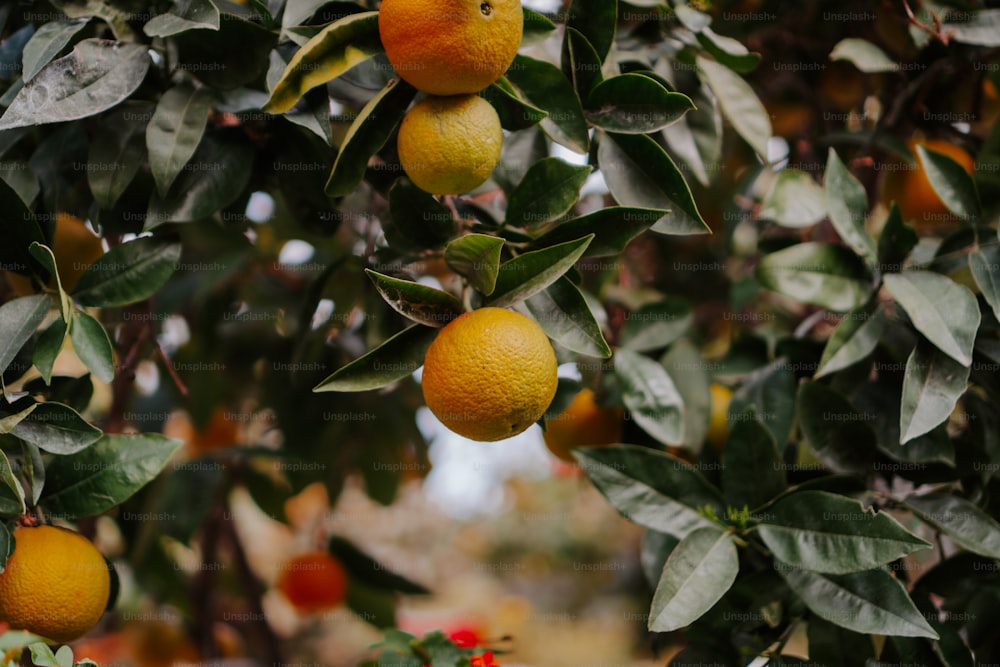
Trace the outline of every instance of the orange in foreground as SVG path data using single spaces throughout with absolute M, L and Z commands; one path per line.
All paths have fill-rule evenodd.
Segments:
M 294 557 L 284 565 L 276 586 L 290 603 L 301 613 L 315 613 L 330 609 L 338 605 L 345 597 L 348 585 L 348 579 L 345 571 L 341 564 L 326 552 L 313 552 Z

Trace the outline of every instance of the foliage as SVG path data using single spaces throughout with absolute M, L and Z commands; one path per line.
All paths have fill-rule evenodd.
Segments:
M 581 468 L 620 513 L 649 529 L 641 557 L 651 586 L 650 632 L 682 634 L 688 646 L 678 658 L 740 665 L 749 655 L 774 654 L 806 623 L 811 660 L 830 665 L 861 664 L 847 645 L 887 663 L 971 664 L 1000 654 L 988 615 L 1000 593 L 995 572 L 1000 549 L 998 378 L 1000 130 L 983 119 L 999 82 L 1000 11 L 944 2 L 869 7 L 867 3 L 681 3 L 575 0 L 548 16 L 525 8 L 525 43 L 506 76 L 484 92 L 506 131 L 502 158 L 489 183 L 468 196 L 435 199 L 406 181 L 396 156 L 394 134 L 416 91 L 397 81 L 379 45 L 375 2 L 54 0 L 1 7 L 0 266 L 32 279 L 37 294 L 0 296 L 0 554 L 11 551 L 10 527 L 28 512 L 85 524 L 110 511 L 127 541 L 125 557 L 150 595 L 190 608 L 162 542 L 145 539 L 149 529 L 185 544 L 198 535 L 239 542 L 222 528 L 218 511 L 234 489 L 246 489 L 265 513 L 284 521 L 284 501 L 316 481 L 335 499 L 350 476 L 361 476 L 372 499 L 391 504 L 405 470 L 427 470 L 426 444 L 415 422 L 420 390 L 413 376 L 438 328 L 463 309 L 512 306 L 531 315 L 591 386 L 628 411 L 625 445 L 576 451 Z M 394 626 L 397 595 L 426 593 L 336 535 L 328 545 L 363 592 L 347 604 L 383 629 Z M 167 416 L 182 407 L 202 429 L 217 411 L 267 422 L 240 447 L 177 460 L 178 442 L 161 436 Z M 50 245 L 57 211 L 89 220 L 110 248 L 71 291 L 46 286 L 59 258 Z M 951 216 L 919 235 L 891 202 L 879 202 L 883 171 L 923 169 Z M 721 455 L 703 444 L 712 381 L 734 388 L 729 437 Z M 914 130 L 959 143 L 977 158 L 974 174 L 935 150 L 907 148 Z M 390 630 L 378 664 L 421 664 L 414 638 Z M 460 665 L 471 656 L 431 637 L 435 666 Z M 559 391 L 549 414 L 565 408 L 578 386 Z M 283 253 L 305 241 L 313 253 L 300 262 Z M 67 344 L 87 372 L 65 372 Z M 158 375 L 154 389 L 139 391 L 136 373 Z M 791 108 L 806 108 L 806 121 L 787 126 Z M 129 516 L 165 517 L 152 528 Z M 970 80 L 968 102 L 952 90 Z

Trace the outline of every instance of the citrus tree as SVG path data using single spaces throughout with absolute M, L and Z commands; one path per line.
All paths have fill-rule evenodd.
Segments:
M 969 665 L 997 658 L 991 612 L 998 604 L 1000 426 L 998 217 L 1000 11 L 950 3 L 812 3 L 573 0 L 553 7 L 503 0 L 400 3 L 305 0 L 53 0 L 0 7 L 0 233 L 4 283 L 0 308 L 0 551 L 7 564 L 0 585 L 20 575 L 60 627 L 0 609 L 14 631 L 0 638 L 9 662 L 72 665 L 74 654 L 43 641 L 70 641 L 98 621 L 60 616 L 67 598 L 34 592 L 52 580 L 18 564 L 21 536 L 67 522 L 92 539 L 109 521 L 123 538 L 119 561 L 147 596 L 180 607 L 205 658 L 219 656 L 210 591 L 239 594 L 251 611 L 247 637 L 259 654 L 281 663 L 282 649 L 259 603 L 263 590 L 228 515 L 233 491 L 245 491 L 266 515 L 287 522 L 285 501 L 316 482 L 335 500 L 349 478 L 360 477 L 373 500 L 392 504 L 402 478 L 427 472 L 426 445 L 414 417 L 424 401 L 447 427 L 477 440 L 494 441 L 541 423 L 553 453 L 574 460 L 615 509 L 647 530 L 640 555 L 651 598 L 647 627 L 662 643 L 684 646 L 669 664 L 798 664 L 781 652 L 796 637 L 816 665 L 899 664 Z M 369 665 L 488 667 L 502 652 L 434 632 L 421 639 L 393 629 L 399 595 L 427 595 L 427 588 L 392 572 L 342 536 L 323 533 L 305 558 L 326 577 L 321 587 L 297 577 L 299 560 L 275 584 L 303 612 L 343 603 L 386 633 Z M 168 542 L 197 546 L 202 565 L 193 576 L 176 566 Z M 88 593 L 114 604 L 114 576 Z M 239 576 L 220 578 L 212 565 L 225 556 Z M 574 364 L 580 378 L 556 378 L 556 364 Z M 170 429 L 178 408 L 191 415 L 187 430 Z

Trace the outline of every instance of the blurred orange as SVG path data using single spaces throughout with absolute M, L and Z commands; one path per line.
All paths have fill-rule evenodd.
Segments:
M 104 254 L 102 240 L 88 229 L 84 221 L 66 213 L 58 212 L 56 218 L 55 231 L 51 248 L 55 257 L 59 278 L 64 291 L 71 292 L 90 265 Z M 31 279 L 21 274 L 5 271 L 6 278 L 13 291 L 20 296 L 26 296 L 34 293 Z M 55 281 L 53 277 L 48 284 L 49 288 L 55 288 Z
M 293 557 L 283 567 L 276 585 L 278 589 L 300 613 L 315 613 L 333 608 L 343 600 L 346 594 L 348 583 L 347 576 L 341 564 L 326 552 L 317 551 Z
M 950 142 L 942 140 L 910 141 L 910 147 L 917 161 L 915 165 L 901 162 L 896 164 L 894 169 L 887 170 L 883 183 L 882 200 L 887 206 L 896 201 L 905 220 L 912 220 L 917 230 L 931 230 L 936 228 L 953 226 L 958 220 L 948 209 L 934 190 L 917 156 L 917 146 L 921 145 L 931 150 L 942 153 L 955 160 L 970 174 L 974 168 L 974 160 L 964 149 Z
M 578 393 L 565 411 L 546 422 L 543 438 L 550 452 L 563 461 L 570 463 L 575 462 L 570 450 L 577 447 L 591 447 L 611 445 L 620 441 L 622 434 L 624 413 L 622 409 L 603 406 L 597 403 L 594 393 L 588 389 L 584 389 Z
M 710 405 L 709 428 L 705 439 L 720 457 L 729 435 L 728 410 L 732 397 L 732 392 L 729 388 L 717 383 L 713 383 L 710 388 Z
M 220 405 L 215 408 L 207 424 L 200 430 L 196 429 L 189 416 L 183 412 L 175 412 L 169 417 L 164 425 L 163 434 L 168 437 L 179 439 L 185 442 L 185 450 L 190 458 L 196 458 L 205 454 L 230 448 L 238 444 L 240 433 L 239 421 L 233 418 L 234 414 Z

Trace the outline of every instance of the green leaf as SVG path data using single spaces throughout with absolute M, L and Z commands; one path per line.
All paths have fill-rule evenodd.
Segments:
M 915 328 L 940 350 L 961 364 L 967 366 L 972 363 L 972 350 L 981 317 L 977 300 L 968 288 L 953 281 L 948 277 L 928 271 L 907 271 L 900 274 L 886 274 L 884 278 L 885 286 L 910 318 Z
M 506 74 L 507 80 L 534 106 L 543 110 L 549 115 L 540 122 L 541 129 L 554 141 L 578 153 L 587 153 L 589 146 L 589 131 L 580 101 L 570 83 L 559 68 L 545 61 L 534 59 L 518 54 Z
M 441 248 L 454 237 L 459 228 L 452 212 L 432 196 L 414 185 L 407 178 L 399 178 L 393 185 L 389 191 L 390 214 L 387 219 L 383 218 L 383 229 L 390 246 L 396 249 L 419 251 Z
M 867 73 L 890 72 L 899 70 L 899 64 L 888 57 L 884 51 L 870 41 L 859 38 L 844 38 L 836 44 L 830 54 L 830 59 L 834 61 L 840 60 L 850 62 L 862 72 Z
M 206 89 L 196 89 L 188 85 L 179 85 L 172 88 L 162 95 L 146 131 L 146 139 L 150 168 L 160 196 L 165 197 L 175 179 L 194 154 L 205 131 L 210 110 L 210 95 Z
M 180 243 L 156 236 L 139 238 L 114 247 L 95 262 L 80 279 L 73 293 L 74 301 L 84 306 L 110 307 L 123 306 L 149 298 L 161 288 L 173 274 L 181 255 L 182 247 Z
M 707 187 L 718 172 L 721 162 L 723 123 L 717 100 L 707 94 L 706 90 L 700 89 L 692 94 L 692 99 L 697 108 L 687 113 L 682 120 L 663 129 L 662 135 L 673 154 L 686 164 L 690 173 L 703 185 Z
M 664 210 L 610 206 L 580 217 L 563 222 L 537 239 L 531 247 L 544 247 L 578 239 L 593 234 L 594 239 L 587 248 L 584 256 L 607 256 L 620 254 L 632 239 L 651 227 L 668 212 Z
M 884 570 L 876 569 L 845 575 L 826 575 L 785 566 L 777 569 L 791 588 L 814 614 L 839 626 L 859 633 L 938 638 L 937 634 L 914 605 L 901 582 Z
M 749 84 L 727 67 L 702 56 L 698 56 L 696 62 L 700 77 L 708 83 L 719 102 L 721 110 L 736 131 L 767 162 L 767 144 L 772 135 L 772 130 L 768 113 Z
M 736 546 L 732 535 L 714 527 L 695 530 L 683 538 L 669 555 L 653 597 L 648 624 L 649 630 L 656 632 L 668 632 L 684 628 L 700 618 L 723 597 L 733 584 L 740 569 Z
M 56 359 L 62 348 L 68 329 L 67 322 L 61 318 L 54 320 L 42 333 L 37 340 L 34 347 L 32 360 L 47 385 L 51 382 L 52 370 Z
M 897 204 L 893 202 L 889 214 L 878 240 L 878 257 L 884 271 L 891 272 L 899 272 L 905 259 L 917 244 L 919 239 L 915 231 L 905 224 Z
M 693 312 L 690 304 L 684 299 L 669 297 L 661 301 L 648 304 L 631 313 L 625 314 L 625 323 L 620 335 L 619 346 L 637 352 L 647 352 L 658 349 L 663 349 L 685 334 L 689 329 L 693 320 Z
M 569 270 L 584 253 L 593 236 L 588 236 L 581 239 L 552 246 L 539 250 L 524 253 L 500 265 L 495 288 L 488 301 L 489 305 L 499 307 L 509 307 L 541 291 L 553 283 Z
M 633 522 L 681 539 L 699 528 L 709 527 L 715 529 L 719 528 L 699 513 L 696 508 L 710 507 L 719 515 L 724 514 L 724 504 L 718 491 L 698 473 L 695 468 L 672 456 L 649 448 L 629 444 L 595 448 L 580 448 L 573 450 L 574 455 L 591 481 L 617 511 Z
M 76 453 L 92 445 L 101 437 L 102 432 L 82 418 L 75 410 L 64 404 L 53 402 L 45 402 L 40 404 L 12 430 L 11 434 L 50 453 L 63 455 Z
M 548 287 L 526 299 L 525 304 L 528 310 L 541 327 L 547 336 L 569 350 L 588 356 L 609 359 L 613 353 L 602 333 L 599 325 L 589 307 L 586 299 L 574 283 L 563 275 Z
M 50 647 L 45 642 L 37 642 L 32 644 L 28 647 L 30 651 L 32 663 L 41 667 L 60 667 L 55 655 Z
M 667 210 L 671 211 L 653 226 L 652 230 L 659 233 L 684 235 L 705 233 L 710 230 L 698 211 L 691 192 L 681 171 L 661 146 L 647 135 L 604 134 L 598 143 L 598 163 L 612 196 L 622 206 Z
M 807 628 L 808 648 L 810 659 L 818 665 L 829 667 L 853 667 L 860 664 L 868 665 L 867 659 L 874 659 L 874 649 L 869 635 L 846 630 L 817 616 L 813 616 L 808 621 Z
M 427 588 L 391 571 L 347 539 L 338 536 L 334 536 L 329 539 L 327 546 L 327 551 L 341 562 L 352 578 L 356 578 L 377 589 L 392 591 L 408 595 L 424 595 L 430 592 Z
M 252 145 L 246 140 L 231 136 L 225 139 L 222 135 L 206 134 L 191 159 L 164 198 L 155 193 L 149 204 L 145 229 L 149 230 L 168 222 L 191 222 L 206 218 L 234 202 L 244 190 L 252 173 L 254 151 Z
M 16 426 L 29 416 L 40 403 L 32 403 L 26 408 L 16 413 L 0 417 L 0 435 L 7 434 L 11 432 Z
M 877 306 L 861 306 L 845 314 L 827 341 L 814 377 L 819 378 L 849 367 L 867 358 L 876 348 L 885 330 L 888 320 L 884 310 Z
M 22 88 L 0 119 L 0 130 L 75 120 L 95 115 L 118 104 L 129 97 L 141 84 L 149 67 L 150 61 L 146 45 L 88 39 L 78 43 L 70 54 L 52 62 Z
M 587 100 L 591 90 L 603 80 L 601 59 L 591 43 L 577 30 L 567 27 L 564 34 L 561 56 L 562 68 L 564 74 L 572 83 L 573 88 L 581 100 Z
M 158 434 L 137 435 L 105 435 L 92 446 L 76 454 L 58 457 L 47 467 L 48 479 L 41 503 L 47 513 L 69 520 L 102 514 L 124 502 L 159 474 L 174 453 L 183 443 L 179 440 L 168 439 Z
M 55 257 L 52 251 L 48 246 L 35 242 L 29 248 L 29 252 L 33 258 L 37 260 L 53 278 L 56 286 L 56 296 L 59 306 L 60 314 L 63 320 L 68 323 L 71 319 L 71 304 L 69 298 L 62 287 L 61 280 L 57 271 Z
M 51 4 L 58 7 L 69 19 L 97 17 L 107 24 L 115 38 L 122 41 L 131 42 L 136 41 L 136 35 L 128 23 L 135 15 L 103 0 L 52 0 Z
M 969 265 L 974 279 L 984 298 L 992 309 L 995 317 L 1000 321 L 1000 254 L 994 246 L 985 248 L 977 247 L 969 253 Z
M 817 382 L 804 382 L 799 386 L 797 398 L 799 425 L 803 436 L 818 458 L 833 469 L 839 471 L 862 473 L 869 471 L 877 457 L 878 437 L 869 422 L 871 417 L 858 411 L 849 401 L 835 390 Z
M 233 90 L 245 86 L 258 86 L 267 70 L 272 50 L 276 45 L 278 34 L 253 21 L 247 20 L 228 12 L 223 12 L 220 17 L 219 30 L 199 29 L 187 30 L 172 37 L 176 50 L 176 68 L 183 70 L 207 86 L 220 90 Z
M 728 408 L 728 421 L 734 423 L 746 409 L 753 406 L 763 423 L 773 435 L 779 448 L 783 448 L 790 436 L 795 418 L 795 402 L 794 398 L 796 381 L 795 374 L 786 358 L 779 358 L 770 364 L 752 372 L 734 392 Z
M 971 367 L 958 363 L 948 356 L 924 343 L 918 343 L 907 360 L 900 407 L 900 445 L 930 431 L 949 418 L 959 399 L 966 390 Z
M 619 349 L 614 356 L 614 369 L 622 390 L 622 398 L 631 418 L 647 433 L 661 443 L 672 445 L 681 444 L 683 437 L 683 405 L 681 397 L 668 373 L 660 364 L 649 358 L 626 349 Z
M 365 105 L 350 127 L 339 150 L 336 161 L 326 186 L 326 194 L 334 197 L 345 196 L 351 193 L 363 180 L 369 159 L 383 147 L 401 120 L 405 110 L 416 95 L 416 89 L 399 79 L 393 79 Z
M 968 10 L 957 12 L 957 19 L 953 22 L 947 21 L 942 25 L 941 32 L 945 34 L 949 34 L 952 40 L 962 43 L 994 47 L 1000 46 L 1000 9 L 980 9 L 978 10 Z
M 500 119 L 502 128 L 512 132 L 522 130 L 540 123 L 548 115 L 545 111 L 534 106 L 521 98 L 505 77 L 500 79 L 484 90 L 479 93 L 485 99 L 494 107 Z
M 868 208 L 867 196 L 863 185 L 847 169 L 833 148 L 829 148 L 824 185 L 831 222 L 843 241 L 862 256 L 874 262 L 878 258 L 874 242 L 865 229 L 865 224 Z
M 45 463 L 39 448 L 21 440 L 21 448 L 23 464 L 23 478 L 27 484 L 28 488 L 27 498 L 30 498 L 31 505 L 37 504 L 44 489 L 46 476 L 45 469 Z
M 903 504 L 924 522 L 949 536 L 962 548 L 988 558 L 1000 559 L 1000 523 L 976 505 L 963 498 L 940 491 L 936 491 L 918 496 L 914 495 L 907 498 Z
M 147 124 L 152 114 L 152 106 L 147 103 L 126 102 L 112 110 L 97 123 L 93 139 L 89 144 L 87 179 L 95 201 L 103 208 L 112 209 L 133 180 L 145 160 L 146 154 L 145 136 Z
M 758 215 L 759 219 L 772 220 L 783 227 L 798 228 L 811 226 L 822 220 L 827 215 L 826 196 L 822 189 L 809 174 L 795 169 L 784 169 L 778 173 L 771 188 L 762 202 Z
M 644 575 L 650 587 L 655 590 L 661 576 L 668 557 L 680 540 L 671 535 L 652 530 L 647 528 L 642 537 L 640 552 L 640 564 Z
M 474 289 L 489 297 L 495 289 L 500 266 L 501 251 L 504 245 L 504 239 L 490 235 L 470 233 L 453 240 L 445 247 L 444 258 L 447 265 L 457 273 L 467 278 Z
M 5 372 L 17 354 L 44 319 L 49 310 L 51 303 L 48 295 L 35 295 L 11 300 L 0 306 L 0 373 Z
M 946 155 L 921 145 L 917 145 L 917 154 L 925 175 L 935 192 L 950 211 L 967 222 L 976 222 L 982 214 L 978 193 L 973 179 L 958 162 Z
M 437 334 L 437 329 L 418 325 L 413 325 L 391 337 L 362 356 L 337 370 L 313 389 L 314 392 L 332 391 L 341 392 L 356 392 L 380 388 L 409 376 L 423 364 L 424 354 Z
M 721 481 L 727 503 L 730 507 L 739 508 L 746 506 L 752 509 L 760 507 L 783 492 L 787 487 L 783 461 L 773 436 L 763 425 L 755 411 L 748 410 L 740 414 L 732 427 L 723 451 Z
M 683 433 L 683 446 L 693 452 L 699 452 L 704 442 L 708 427 L 710 408 L 710 381 L 707 371 L 709 365 L 703 359 L 698 350 L 689 339 L 681 339 L 673 344 L 660 361 L 674 382 L 684 406 Z
M 669 91 L 656 81 L 640 74 L 627 73 L 604 80 L 593 87 L 587 99 L 587 117 L 590 122 L 606 131 L 628 134 L 644 134 L 657 131 L 679 120 L 690 110 L 694 109 L 694 104 L 690 98 L 683 94 Z
M 31 81 L 89 22 L 89 17 L 65 21 L 54 21 L 46 23 L 39 28 L 24 47 L 22 55 L 22 80 L 26 83 Z
M 854 252 L 840 245 L 804 242 L 770 254 L 761 259 L 757 266 L 756 277 L 763 286 L 802 302 L 819 306 L 835 311 L 848 311 L 865 303 L 872 291 L 871 277 L 866 267 Z
M 102 382 L 109 383 L 113 380 L 115 371 L 113 348 L 103 325 L 96 319 L 85 312 L 81 311 L 75 313 L 70 331 L 74 349 L 80 359 L 96 378 Z
M 23 486 L 15 473 L 5 452 L 0 449 L 0 484 L 11 492 L 10 494 L 4 493 L 0 496 L 0 509 L 6 514 L 22 514 L 26 512 L 25 493 Z
M 306 92 L 342 75 L 356 65 L 383 51 L 378 30 L 377 11 L 352 14 L 330 24 L 312 38 L 292 57 L 263 108 L 267 113 L 280 114 L 288 112 Z
M 528 44 L 543 40 L 556 30 L 556 25 L 544 15 L 528 8 L 522 5 L 523 23 L 523 31 L 522 44 Z
M 751 52 L 739 40 L 717 34 L 707 26 L 696 33 L 696 37 L 699 43 L 715 60 L 736 72 L 745 73 L 752 72 L 759 64 L 761 57 L 759 53 Z
M 190 30 L 203 29 L 218 31 L 220 27 L 220 12 L 211 0 L 192 0 L 180 6 L 185 7 L 182 14 L 167 13 L 156 16 L 151 19 L 144 25 L 143 30 L 148 37 L 166 37 Z
M 454 296 L 446 292 L 414 282 L 386 276 L 369 269 L 364 270 L 388 305 L 401 314 L 415 322 L 433 327 L 442 327 L 462 313 L 462 303 Z
M 508 199 L 506 223 L 511 226 L 535 230 L 554 220 L 558 219 L 567 213 L 577 201 L 580 189 L 592 170 L 590 166 L 579 166 L 570 164 L 558 158 L 547 157 L 532 165 Z
M 801 491 L 784 497 L 768 508 L 755 530 L 777 559 L 792 566 L 826 574 L 844 574 L 873 569 L 921 549 L 931 548 L 931 544 L 910 533 L 886 512 L 875 512 L 873 508 L 863 508 L 859 501 L 823 491 Z
M 606 58 L 614 42 L 615 34 L 618 18 L 618 5 L 617 0 L 572 0 L 566 15 L 566 28 L 576 30 L 591 43 L 602 63 Z

